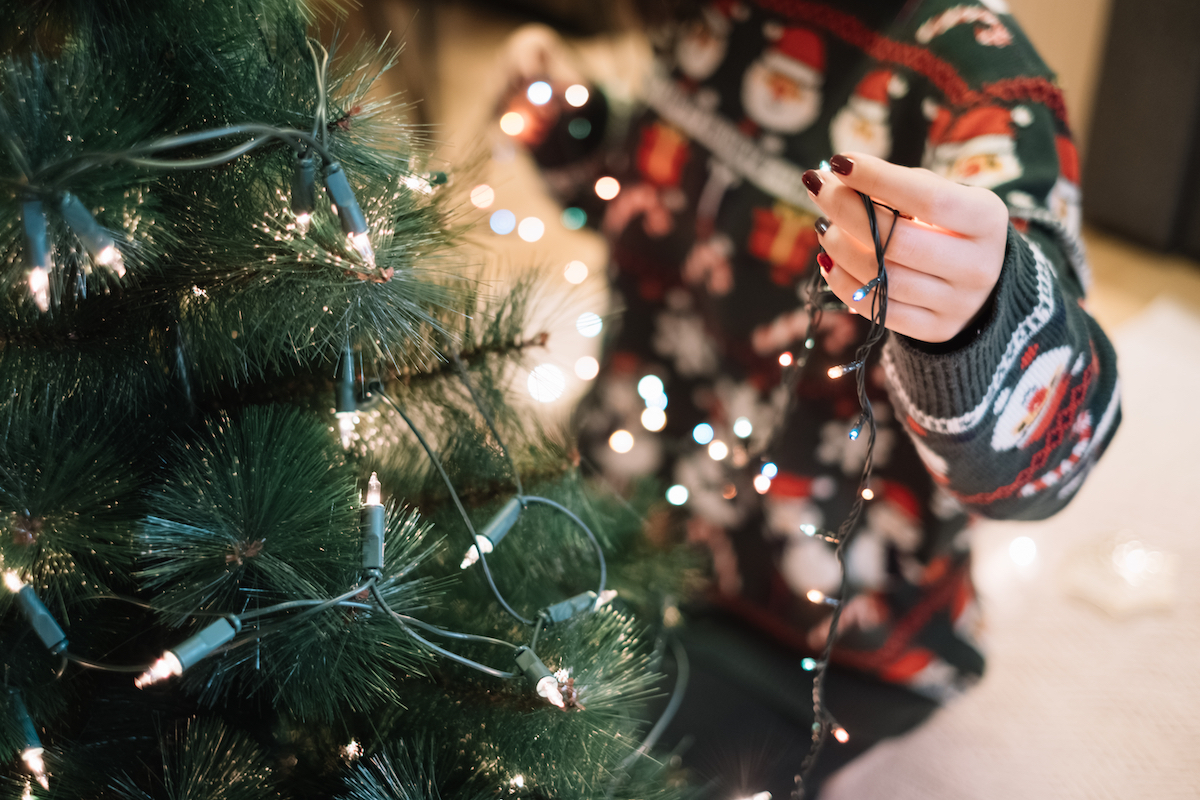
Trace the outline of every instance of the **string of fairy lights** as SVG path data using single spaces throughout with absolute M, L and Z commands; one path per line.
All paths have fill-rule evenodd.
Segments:
M 810 749 L 802 761 L 797 788 L 799 794 L 829 734 L 842 744 L 848 742 L 851 734 L 835 720 L 826 703 L 824 691 L 826 673 L 837 636 L 843 601 L 849 591 L 845 552 L 856 531 L 864 506 L 875 496 L 870 486 L 877 427 L 866 389 L 867 359 L 886 333 L 887 281 L 885 254 L 898 217 L 907 216 L 860 193 L 868 219 L 877 263 L 877 275 L 852 294 L 856 304 L 870 296 L 869 329 L 851 361 L 828 369 L 829 380 L 854 375 L 860 412 L 847 437 L 854 442 L 866 432 L 866 453 L 851 511 L 835 532 L 806 524 L 799 526 L 802 534 L 833 544 L 842 579 L 837 598 L 815 589 L 806 594 L 811 603 L 832 607 L 829 630 L 819 658 L 807 657 L 801 660 L 802 669 L 813 673 L 813 725 Z M 788 392 L 785 419 L 795 403 L 797 388 L 814 347 L 823 312 L 851 310 L 827 288 L 814 269 L 805 307 L 808 319 L 801 349 L 784 351 L 777 357 Z M 730 460 L 734 468 L 745 468 L 752 459 L 748 443 L 755 429 L 750 418 L 741 416 L 728 427 L 735 441 L 725 441 L 711 423 L 701 422 L 691 430 L 691 438 L 715 461 Z M 644 405 L 639 422 L 652 433 L 665 429 L 668 400 L 665 385 L 660 377 L 650 372 L 640 378 L 635 388 Z M 506 236 L 515 229 L 524 241 L 537 241 L 545 228 L 539 219 L 526 217 L 518 224 L 514 213 L 506 209 L 493 210 L 488 224 L 495 233 Z M 530 392 L 536 400 L 551 402 L 563 393 L 540 388 L 551 381 L 560 388 L 562 374 L 554 365 L 540 365 L 530 373 Z M 758 494 L 767 494 L 779 470 L 769 456 L 774 444 L 773 436 L 757 455 L 760 462 L 751 484 Z M 532 123 L 519 109 L 504 112 L 499 121 L 500 130 L 517 141 Z M 611 432 L 607 445 L 618 454 L 630 453 L 636 445 L 635 434 L 624 427 Z M 553 88 L 543 80 L 528 85 L 525 98 L 535 106 L 543 106 L 553 99 Z M 600 200 L 613 200 L 622 187 L 614 176 L 600 176 L 591 188 Z M 497 199 L 493 187 L 482 183 L 471 192 L 471 200 L 479 209 L 490 209 Z M 665 499 L 674 506 L 686 505 L 691 497 L 688 487 L 679 482 L 665 489 Z M 564 99 L 571 108 L 581 108 L 590 97 L 585 86 L 575 84 L 566 89 Z M 571 207 L 562 211 L 563 226 L 574 231 L 588 221 L 582 209 Z M 581 283 L 588 275 L 587 267 L 580 261 L 570 261 L 563 273 L 569 283 Z M 893 222 L 883 239 L 876 215 L 877 205 L 892 214 Z M 582 380 L 593 379 L 598 372 L 581 359 L 575 370 Z M 727 500 L 736 495 L 736 486 L 729 484 L 723 493 Z M 569 128 L 571 135 L 582 139 L 586 132 Z M 584 334 L 586 313 L 577 324 Z M 823 162 L 819 168 L 828 171 L 828 164 Z
M 374 392 L 408 425 L 445 483 L 471 541 L 460 568 L 467 569 L 478 563 L 497 602 L 514 618 L 531 629 L 530 644 L 522 645 L 483 635 L 448 630 L 394 610 L 379 588 L 383 577 L 386 518 L 381 483 L 373 472 L 361 503 L 362 581 L 336 597 L 292 600 L 237 614 L 199 614 L 218 617 L 147 665 L 115 665 L 99 663 L 71 651 L 65 631 L 18 569 L 3 569 L 3 581 L 29 625 L 48 652 L 62 661 L 55 677 L 61 677 L 68 664 L 103 671 L 137 674 L 134 683 L 140 689 L 179 676 L 204 659 L 262 638 L 261 619 L 300 619 L 336 607 L 382 612 L 408 636 L 432 653 L 492 677 L 507 679 L 526 678 L 537 694 L 561 710 L 573 706 L 563 691 L 568 671 L 552 672 L 533 649 L 545 628 L 600 609 L 615 597 L 616 592 L 605 588 L 607 571 L 603 550 L 587 523 L 562 503 L 524 492 L 517 467 L 489 411 L 470 382 L 465 367 L 455 358 L 460 378 L 511 465 L 516 494 L 477 532 L 440 458 L 403 408 L 378 385 Z M 376 267 L 369 226 L 346 175 L 326 145 L 326 82 L 329 52 L 310 42 L 318 82 L 318 109 L 311 132 L 250 123 L 162 138 L 121 152 L 84 154 L 34 168 L 17 139 L 3 137 L 23 173 L 18 181 L 29 297 L 42 312 L 50 310 L 53 261 L 46 208 L 56 209 L 95 264 L 123 277 L 125 270 L 120 235 L 102 226 L 69 188 L 73 179 L 119 162 L 151 170 L 211 169 L 231 162 L 270 142 L 282 143 L 294 151 L 290 206 L 297 235 L 304 236 L 317 209 L 316 187 L 318 172 L 345 234 L 347 250 L 370 270 Z M 500 593 L 486 559 L 530 506 L 541 506 L 563 516 L 581 530 L 595 548 L 599 573 L 598 587 L 553 604 L 530 617 L 519 613 Z M 348 344 L 335 384 L 335 414 L 343 447 L 351 443 L 361 403 L 352 347 Z M 18 690 L 7 686 L 9 708 L 24 739 L 20 756 L 32 776 L 45 788 L 50 783 L 37 728 Z M 431 641 L 428 636 L 505 648 L 510 652 L 516 669 L 500 669 L 466 657 Z M 226 150 L 202 157 L 167 158 L 175 150 L 231 139 L 240 141 Z M 586 320 L 590 337 L 599 333 L 599 316 Z M 151 605 L 134 598 L 118 598 L 146 608 Z

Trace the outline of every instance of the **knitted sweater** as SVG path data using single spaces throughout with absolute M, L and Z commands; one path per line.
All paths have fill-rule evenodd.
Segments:
M 799 178 L 842 150 L 864 152 L 995 191 L 1009 205 L 1011 221 L 1002 273 L 992 299 L 970 327 L 949 343 L 934 346 L 893 334 L 866 368 L 878 426 L 871 499 L 846 558 L 854 597 L 846 598 L 834 660 L 940 699 L 974 679 L 983 669 L 964 529 L 973 514 L 1012 519 L 1044 518 L 1066 505 L 1115 431 L 1120 415 L 1114 351 L 1083 303 L 1088 276 L 1079 239 L 1078 166 L 1060 91 L 1000 0 L 881 1 L 719 0 L 657 39 L 661 63 L 645 89 L 646 106 L 619 147 L 547 172 L 563 199 L 590 209 L 611 241 L 614 285 L 626 310 L 595 387 L 577 415 L 583 454 L 611 479 L 624 482 L 645 474 L 685 487 L 689 537 L 712 550 L 714 599 L 801 653 L 817 651 L 825 639 L 829 609 L 805 599 L 811 588 L 835 595 L 840 574 L 830 545 L 804 533 L 813 526 L 837 529 L 855 499 L 867 442 L 847 437 L 860 412 L 852 379 L 830 380 L 826 368 L 848 362 L 865 332 L 865 321 L 844 311 L 824 312 L 809 365 L 789 408 L 779 364 L 805 345 L 804 294 L 818 249 L 814 208 Z M 620 194 L 604 202 L 590 192 L 591 180 L 604 171 L 620 180 Z M 607 442 L 617 428 L 634 432 L 632 449 L 618 453 Z

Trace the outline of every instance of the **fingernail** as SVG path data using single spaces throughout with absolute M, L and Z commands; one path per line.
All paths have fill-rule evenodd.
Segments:
M 830 165 L 831 171 L 837 174 L 845 176 L 850 175 L 855 163 L 849 158 L 840 154 L 833 156 L 830 160 Z
M 831 258 L 824 252 L 820 252 L 817 256 L 817 261 L 823 272 L 826 272 L 832 268 L 834 264 Z
M 814 226 L 819 235 L 823 235 L 827 232 L 831 224 L 830 220 L 821 215 L 815 222 Z
M 817 172 L 810 169 L 803 173 L 802 181 L 806 187 L 814 196 L 818 195 L 822 186 L 822 182 Z

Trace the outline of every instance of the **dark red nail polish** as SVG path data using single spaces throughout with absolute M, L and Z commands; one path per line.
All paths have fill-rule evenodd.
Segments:
M 845 176 L 850 175 L 854 166 L 854 162 L 849 158 L 840 154 L 833 156 L 830 160 L 830 167 L 831 171 L 837 174 Z
M 802 177 L 802 181 L 806 187 L 814 196 L 818 195 L 822 186 L 822 181 L 816 171 L 810 169 L 803 173 Z
M 814 226 L 819 235 L 823 235 L 827 232 L 831 224 L 830 220 L 821 215 L 815 222 Z
M 832 260 L 826 253 L 822 252 L 817 255 L 817 262 L 823 271 L 829 271 L 834 265 Z

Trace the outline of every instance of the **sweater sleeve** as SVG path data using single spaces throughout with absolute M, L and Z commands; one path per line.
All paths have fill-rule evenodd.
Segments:
M 1036 519 L 1052 516 L 1070 500 L 1112 437 L 1121 417 L 1115 351 L 1085 306 L 1086 265 L 1077 235 L 1074 151 L 1063 127 L 1046 107 L 1030 103 L 962 113 L 954 120 L 933 121 L 924 164 L 952 178 L 981 185 L 964 158 L 975 158 L 1002 171 L 994 188 L 1010 207 L 1010 220 L 1005 258 L 989 317 L 977 321 L 966 342 L 949 352 L 892 334 L 882 359 L 892 397 L 904 426 L 932 477 L 972 512 L 995 518 Z M 953 127 L 972 115 L 991 114 L 993 126 L 1001 108 L 1014 121 L 1009 138 L 1001 130 L 973 138 L 953 135 Z

